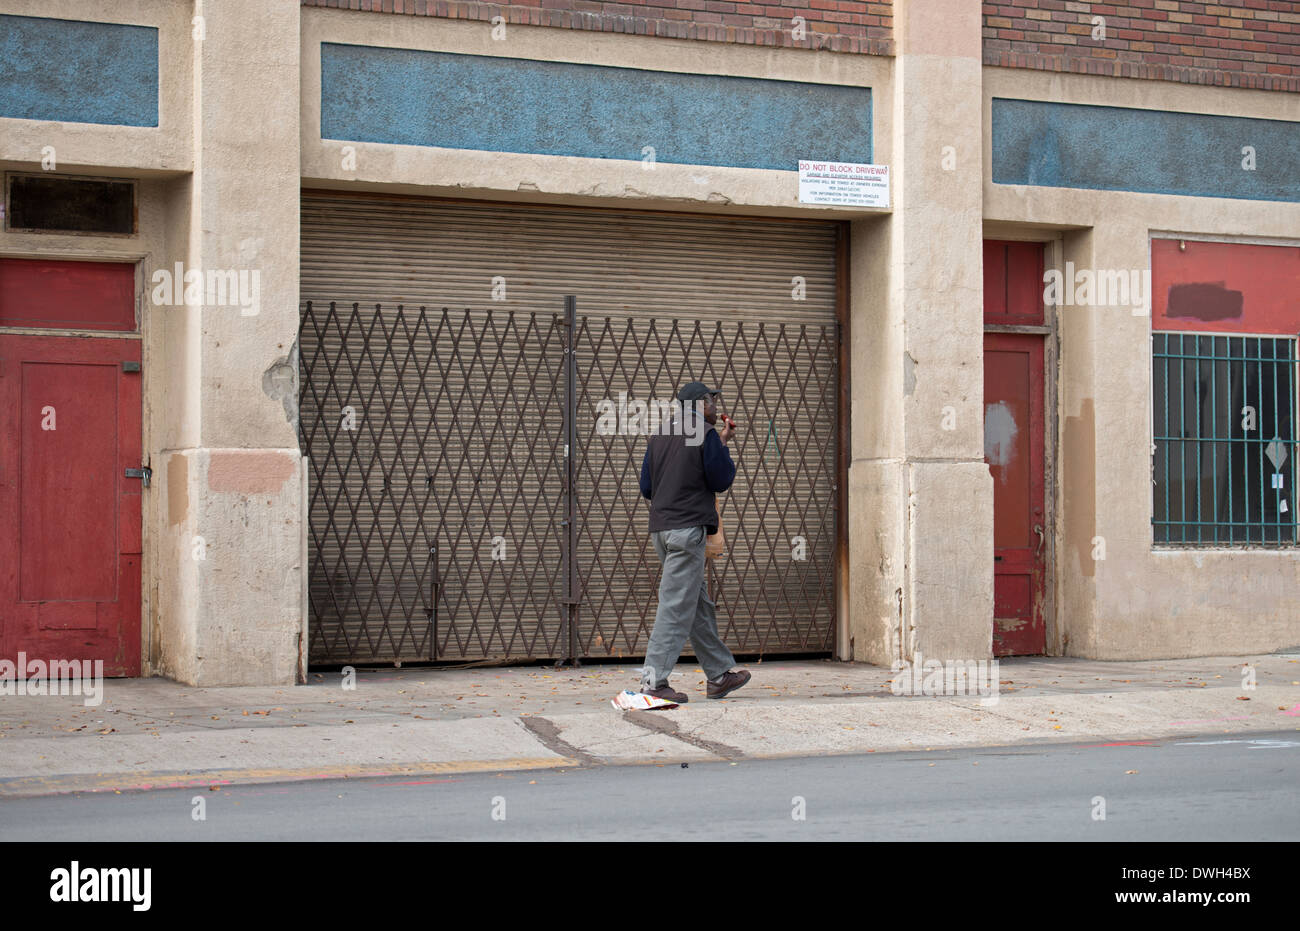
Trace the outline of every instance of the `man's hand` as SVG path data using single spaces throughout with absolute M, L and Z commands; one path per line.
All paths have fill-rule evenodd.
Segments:
M 718 431 L 720 439 L 723 445 L 727 445 L 732 437 L 737 433 L 737 425 L 731 418 L 724 414 L 721 416 L 724 423 L 723 428 Z

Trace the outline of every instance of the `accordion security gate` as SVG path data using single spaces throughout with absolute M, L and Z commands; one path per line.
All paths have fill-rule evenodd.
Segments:
M 709 566 L 721 634 L 736 653 L 824 653 L 832 648 L 835 602 L 839 331 L 835 324 L 594 316 L 557 306 L 554 313 L 309 302 L 302 307 L 300 421 L 303 447 L 310 460 L 310 663 L 338 663 L 603 658 L 643 655 L 654 620 L 659 571 L 637 482 L 654 407 L 692 377 L 722 386 L 724 408 L 743 428 L 731 445 L 739 474 L 721 503 L 729 553 Z

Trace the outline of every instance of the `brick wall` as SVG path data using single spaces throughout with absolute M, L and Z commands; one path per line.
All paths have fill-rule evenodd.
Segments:
M 728 0 L 624 0 L 618 3 L 595 0 L 511 0 L 505 3 L 455 2 L 451 0 L 302 0 L 304 6 L 336 8 L 487 21 L 501 15 L 509 23 L 769 46 L 800 47 L 840 52 L 893 55 L 892 0 L 830 0 L 732 2 Z M 803 17 L 807 35 L 800 41 L 792 37 L 795 16 Z
M 1226 0 L 1222 4 L 1181 0 L 1115 0 L 1111 2 L 1071 2 L 1067 0 L 995 0 L 984 3 L 983 54 L 984 64 L 1285 91 L 1300 91 L 1300 0 Z M 1105 40 L 1093 39 L 1093 18 L 1104 17 Z

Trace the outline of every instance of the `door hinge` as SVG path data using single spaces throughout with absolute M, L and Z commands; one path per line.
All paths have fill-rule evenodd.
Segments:
M 142 479 L 142 488 L 149 488 L 152 471 L 147 465 L 140 468 L 129 468 L 125 469 L 125 477 L 130 478 L 138 478 Z

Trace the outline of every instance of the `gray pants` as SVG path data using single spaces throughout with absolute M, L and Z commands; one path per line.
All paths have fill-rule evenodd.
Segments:
M 707 679 L 717 678 L 735 666 L 735 657 L 719 637 L 714 604 L 706 589 L 705 527 L 699 526 L 650 533 L 651 538 L 663 569 L 659 590 L 659 600 L 642 676 L 643 689 L 665 686 L 688 636 Z

